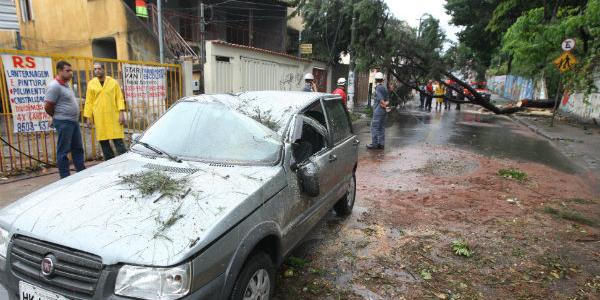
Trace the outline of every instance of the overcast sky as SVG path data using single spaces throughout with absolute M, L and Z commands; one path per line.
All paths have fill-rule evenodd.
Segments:
M 425 12 L 440 20 L 441 27 L 445 30 L 447 38 L 454 41 L 457 41 L 456 33 L 460 31 L 460 28 L 450 25 L 450 16 L 446 14 L 444 4 L 447 2 L 444 0 L 385 0 L 391 12 L 399 19 L 406 21 L 413 27 L 418 28 L 419 23 L 419 19 Z

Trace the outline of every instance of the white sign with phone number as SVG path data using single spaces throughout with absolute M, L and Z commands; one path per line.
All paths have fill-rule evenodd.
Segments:
M 48 57 L 40 57 L 24 55 L 2 54 L 1 56 L 5 72 L 6 81 L 11 109 L 13 117 L 14 133 L 24 133 L 50 130 L 50 116 L 45 113 L 44 106 L 46 87 L 53 79 L 52 66 L 52 60 Z

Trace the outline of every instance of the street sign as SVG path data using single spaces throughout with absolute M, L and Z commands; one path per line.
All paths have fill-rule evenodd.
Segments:
M 564 40 L 561 45 L 563 51 L 570 51 L 574 49 L 576 43 L 574 39 L 569 38 Z
M 312 54 L 312 44 L 301 44 L 299 45 L 300 49 L 300 53 L 303 54 Z
M 554 60 L 554 63 L 560 71 L 562 73 L 567 71 L 571 69 L 577 62 L 577 60 L 575 56 L 569 51 L 565 51 L 561 56 Z

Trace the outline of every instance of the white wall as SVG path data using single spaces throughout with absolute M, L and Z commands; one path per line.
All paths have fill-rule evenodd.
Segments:
M 253 48 L 228 44 L 212 41 L 206 41 L 205 89 L 205 93 L 233 93 L 260 90 L 301 90 L 304 84 L 303 76 L 316 68 L 327 70 L 328 83 L 332 80 L 332 73 L 325 63 L 307 60 L 260 50 Z M 217 61 L 217 57 L 229 58 L 229 62 Z M 329 85 L 327 84 L 327 92 L 331 92 Z
M 587 96 L 577 93 L 579 94 L 573 94 L 563 98 L 559 109 L 563 112 L 573 116 L 583 121 L 588 122 L 592 122 L 592 119 L 595 119 L 596 121 L 600 121 L 600 93 L 593 93 Z M 600 78 L 595 83 L 598 89 L 600 90 Z

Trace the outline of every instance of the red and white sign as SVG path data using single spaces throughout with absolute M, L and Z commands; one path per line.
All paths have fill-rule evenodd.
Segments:
M 5 75 L 13 119 L 14 129 L 14 133 L 24 133 L 50 130 L 49 124 L 51 119 L 44 109 L 44 101 L 47 85 L 53 80 L 52 63 L 51 57 L 40 57 L 24 55 L 2 54 L 1 56 L 5 72 Z
M 123 64 L 123 85 L 127 102 L 131 103 L 137 100 L 157 99 L 162 100 L 166 99 L 166 68 L 162 67 L 156 67 L 139 65 Z

